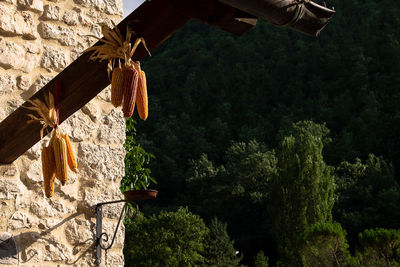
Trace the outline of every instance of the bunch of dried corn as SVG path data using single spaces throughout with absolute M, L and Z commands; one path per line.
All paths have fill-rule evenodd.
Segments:
M 140 68 L 140 63 L 131 60 L 139 44 L 142 43 L 149 55 L 150 53 L 143 38 L 137 38 L 132 46 L 131 41 L 131 37 L 133 33 L 128 27 L 125 40 L 116 26 L 113 30 L 105 25 L 101 25 L 104 37 L 102 39 L 92 36 L 103 42 L 103 44 L 89 48 L 83 52 L 95 51 L 90 56 L 90 60 L 100 60 L 98 61 L 108 60 L 108 70 L 109 79 L 111 74 L 111 103 L 116 107 L 120 107 L 123 101 L 123 112 L 125 117 L 130 117 L 133 115 L 137 94 L 138 98 L 137 101 L 139 117 L 144 120 L 148 117 L 148 104 L 146 78 L 145 74 Z M 121 65 L 121 60 L 125 62 L 123 68 Z M 118 60 L 118 66 L 116 66 Z
M 36 111 L 39 115 L 39 118 L 29 113 L 28 116 L 32 119 L 27 122 L 30 123 L 37 121 L 43 123 L 44 125 L 40 133 L 43 138 L 43 130 L 48 126 L 53 127 L 53 133 L 49 145 L 43 147 L 41 156 L 42 162 L 42 167 L 44 183 L 44 189 L 46 197 L 52 197 L 54 194 L 54 182 L 55 178 L 59 179 L 64 186 L 68 179 L 68 166 L 72 171 L 76 172 L 77 164 L 68 135 L 58 133 L 57 124 L 57 114 L 54 105 L 54 100 L 53 95 L 49 92 L 45 97 L 46 104 L 37 99 L 27 101 L 34 106 L 25 108 Z

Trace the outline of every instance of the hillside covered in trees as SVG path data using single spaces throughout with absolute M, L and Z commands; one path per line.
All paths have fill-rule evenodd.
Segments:
M 338 12 L 318 38 L 313 38 L 260 21 L 256 27 L 243 36 L 238 37 L 195 21 L 191 22 L 155 51 L 142 65 L 147 74 L 149 95 L 149 117 L 146 121 L 128 122 L 128 132 L 145 151 L 154 154 L 155 158 L 147 157 L 151 174 L 158 182 L 150 187 L 159 190 L 159 199 L 144 204 L 142 211 L 146 215 L 127 225 L 126 256 L 128 266 L 137 266 L 138 259 L 145 266 L 240 266 L 267 266 L 267 257 L 270 265 L 292 266 L 397 266 L 400 262 L 400 196 L 400 2 L 369 0 L 342 1 L 333 0 L 326 2 Z M 142 237 L 133 233 L 145 233 L 150 243 L 160 239 L 158 246 L 137 246 Z M 193 242 L 167 239 L 178 231 L 186 238 L 191 235 Z M 144 261 L 150 255 L 171 261 Z M 173 254 L 184 249 L 186 243 L 189 254 Z M 168 229 L 167 217 L 174 221 Z M 151 240 L 152 231 L 159 237 Z M 127 174 L 133 171 L 127 163 Z

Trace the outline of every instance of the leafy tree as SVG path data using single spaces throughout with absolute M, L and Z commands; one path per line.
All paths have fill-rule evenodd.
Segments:
M 160 214 L 147 217 L 139 214 L 135 220 L 126 227 L 124 255 L 127 266 L 186 266 L 198 266 L 204 264 L 204 243 L 208 235 L 208 229 L 200 217 L 189 212 L 187 208 L 181 208 L 174 212 L 161 212 Z
M 359 0 L 349 1 L 329 0 L 327 6 L 335 6 L 337 12 L 318 38 L 311 38 L 287 29 L 278 28 L 266 22 L 259 21 L 257 26 L 242 36 L 238 37 L 195 21 L 189 23 L 153 52 L 153 56 L 142 62 L 148 76 L 150 115 L 146 122 L 139 121 L 137 140 L 144 149 L 158 156 L 148 164 L 158 182 L 157 189 L 162 193 L 152 204 L 151 209 L 169 209 L 184 204 L 194 208 L 209 220 L 219 212 L 224 212 L 217 217 L 226 221 L 240 251 L 248 249 L 243 260 L 250 264 L 256 251 L 263 250 L 274 263 L 276 257 L 275 244 L 270 241 L 271 217 L 265 215 L 266 194 L 259 190 L 253 195 L 252 209 L 255 214 L 249 214 L 248 193 L 243 186 L 228 187 L 218 179 L 228 173 L 225 158 L 227 149 L 234 143 L 255 140 L 269 148 L 277 148 L 282 139 L 279 130 L 290 127 L 294 121 L 310 120 L 320 123 L 325 122 L 331 133 L 332 142 L 324 146 L 324 159 L 330 166 L 337 166 L 344 161 L 354 163 L 354 158 L 360 158 L 364 166 L 370 153 L 381 156 L 386 163 L 392 162 L 394 174 L 390 180 L 399 182 L 400 164 L 400 93 L 398 89 L 400 68 L 400 21 L 398 17 L 400 6 L 396 1 Z M 372 186 L 368 184 L 365 178 L 357 178 L 354 186 L 349 184 L 344 191 L 338 181 L 337 203 L 333 217 L 342 224 L 348 235 L 350 245 L 354 249 L 358 233 L 365 229 L 378 227 L 399 228 L 397 193 L 396 184 Z M 198 181 L 191 181 L 191 159 L 198 159 L 204 154 L 218 172 L 215 179 L 209 179 L 214 191 L 220 186 L 222 194 L 211 194 L 206 185 L 202 186 L 202 192 L 194 195 L 196 200 L 191 200 L 194 186 Z M 226 204 L 238 208 L 231 217 L 223 208 Z M 261 227 L 254 224 L 251 220 L 264 222 Z M 367 193 L 365 201 L 361 201 L 362 193 Z M 264 236 L 255 242 L 257 234 Z
M 204 154 L 197 160 L 191 160 L 186 187 L 187 198 L 186 203 L 198 214 L 209 220 L 218 215 L 221 220 L 229 221 L 229 230 L 237 245 L 238 250 L 253 257 L 255 249 L 264 248 L 269 244 L 268 249 L 273 250 L 274 246 L 272 238 L 270 217 L 266 209 L 270 181 L 276 172 L 276 159 L 274 151 L 269 151 L 261 144 L 255 141 L 247 142 L 234 142 L 226 151 L 223 165 L 217 166 Z
M 205 254 L 206 262 L 208 266 L 224 267 L 228 267 L 239 266 L 239 263 L 242 257 L 236 257 L 236 250 L 234 247 L 234 241 L 230 240 L 227 231 L 227 224 L 221 222 L 215 217 L 211 222 L 209 235 L 207 239 L 206 244 Z
M 254 267 L 268 267 L 268 257 L 266 257 L 263 251 L 259 251 L 255 257 L 254 258 Z
M 363 266 L 400 266 L 400 230 L 378 228 L 376 229 L 366 230 L 359 234 L 359 240 L 363 248 L 363 252 L 361 256 Z
M 334 209 L 334 214 L 337 220 L 350 232 L 349 239 L 351 243 L 355 244 L 357 239 L 357 234 L 364 230 L 379 227 L 392 228 L 396 228 L 400 227 L 400 212 L 398 208 L 400 204 L 400 189 L 395 179 L 393 167 L 382 158 L 370 154 L 364 164 L 359 158 L 354 163 L 342 162 L 336 169 L 336 182 L 337 186 L 336 191 L 337 199 Z
M 290 135 L 284 138 L 278 151 L 278 174 L 272 184 L 270 208 L 274 222 L 274 228 L 279 251 L 281 264 L 285 266 L 300 266 L 301 258 L 299 252 L 299 248 L 298 237 L 302 235 L 309 226 L 319 222 L 330 222 L 332 217 L 331 213 L 333 204 L 333 177 L 331 173 L 331 168 L 326 165 L 322 158 L 323 140 L 328 133 L 328 129 L 323 125 L 316 124 L 309 121 L 305 121 L 294 124 Z
M 319 266 L 323 267 L 334 266 L 338 267 L 347 265 L 351 261 L 351 257 L 348 248 L 346 237 L 346 233 L 339 223 L 317 223 L 307 228 L 301 240 L 301 254 L 302 262 L 305 267 L 315 267 Z

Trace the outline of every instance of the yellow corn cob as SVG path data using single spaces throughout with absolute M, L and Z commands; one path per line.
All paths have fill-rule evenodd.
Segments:
M 123 69 L 119 67 L 114 69 L 112 73 L 111 88 L 111 102 L 115 108 L 121 106 L 124 92 L 123 83 Z
M 44 188 L 45 196 L 49 198 L 53 196 L 54 192 L 54 188 L 55 172 L 56 168 L 54 155 L 53 150 L 54 149 L 50 146 L 46 147 L 43 147 L 41 157 L 42 163 L 42 167 L 44 183 Z
M 53 136 L 52 140 L 54 153 L 56 165 L 56 178 L 59 179 L 63 186 L 68 180 L 68 173 L 67 152 L 67 148 L 65 140 L 58 134 L 57 133 Z
M 65 141 L 67 149 L 67 159 L 68 165 L 71 170 L 75 172 L 77 172 L 77 162 L 73 152 L 70 140 L 68 135 L 66 134 L 62 134 L 61 136 Z
M 146 76 L 144 71 L 140 70 L 138 85 L 136 102 L 137 104 L 137 109 L 139 116 L 142 120 L 146 120 L 148 116 L 148 98 L 147 91 Z
M 133 67 L 128 67 L 124 68 L 124 92 L 123 109 L 124 117 L 131 117 L 133 114 L 135 105 L 138 82 L 138 80 L 139 72 Z

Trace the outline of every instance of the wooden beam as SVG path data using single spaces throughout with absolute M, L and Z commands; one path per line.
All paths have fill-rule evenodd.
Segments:
M 183 13 L 188 15 L 193 18 L 197 19 L 203 22 L 237 35 L 241 35 L 245 33 L 256 25 L 258 18 L 253 15 L 247 13 L 225 4 L 214 0 L 174 0 L 175 4 L 177 8 Z
M 128 25 L 134 30 L 138 37 L 143 37 L 146 41 L 149 50 L 153 50 L 188 22 L 192 17 L 225 30 L 239 35 L 245 33 L 256 24 L 257 18 L 244 12 L 214 0 L 152 0 L 144 3 L 121 22 L 117 26 L 124 36 Z M 94 62 L 88 60 L 90 54 L 83 54 L 34 95 L 31 99 L 37 98 L 43 101 L 45 92 L 54 92 L 55 83 L 59 82 L 62 86 L 62 96 L 59 103 L 60 124 L 85 105 L 105 88 L 109 85 L 106 69 L 107 62 Z M 32 112 L 21 106 L 0 123 L 0 164 L 7 164 L 11 163 L 40 140 L 40 130 L 42 126 L 38 123 L 26 124 L 28 118 L 27 114 Z M 141 60 L 147 55 L 144 48 L 139 46 L 133 60 Z M 26 101 L 23 106 L 31 106 Z
M 44 92 L 50 91 L 54 93 L 55 81 L 60 82 L 63 90 L 59 105 L 60 123 L 62 122 L 86 104 L 105 88 L 109 83 L 106 70 L 106 62 L 101 63 L 88 60 L 89 54 L 83 54 L 34 95 L 31 99 L 38 98 L 43 100 Z M 190 17 L 179 12 L 175 9 L 172 1 L 164 0 L 147 1 L 116 26 L 125 34 L 128 23 L 137 35 L 145 39 L 149 49 L 152 50 L 170 37 L 173 33 L 186 24 Z M 39 123 L 27 124 L 28 119 L 27 114 L 32 112 L 22 107 L 21 106 L 0 123 L 0 164 L 7 164 L 11 163 L 40 140 L 40 133 L 41 126 Z M 142 60 L 146 55 L 144 49 L 140 47 L 134 57 L 135 60 Z M 26 101 L 23 105 L 30 106 Z

